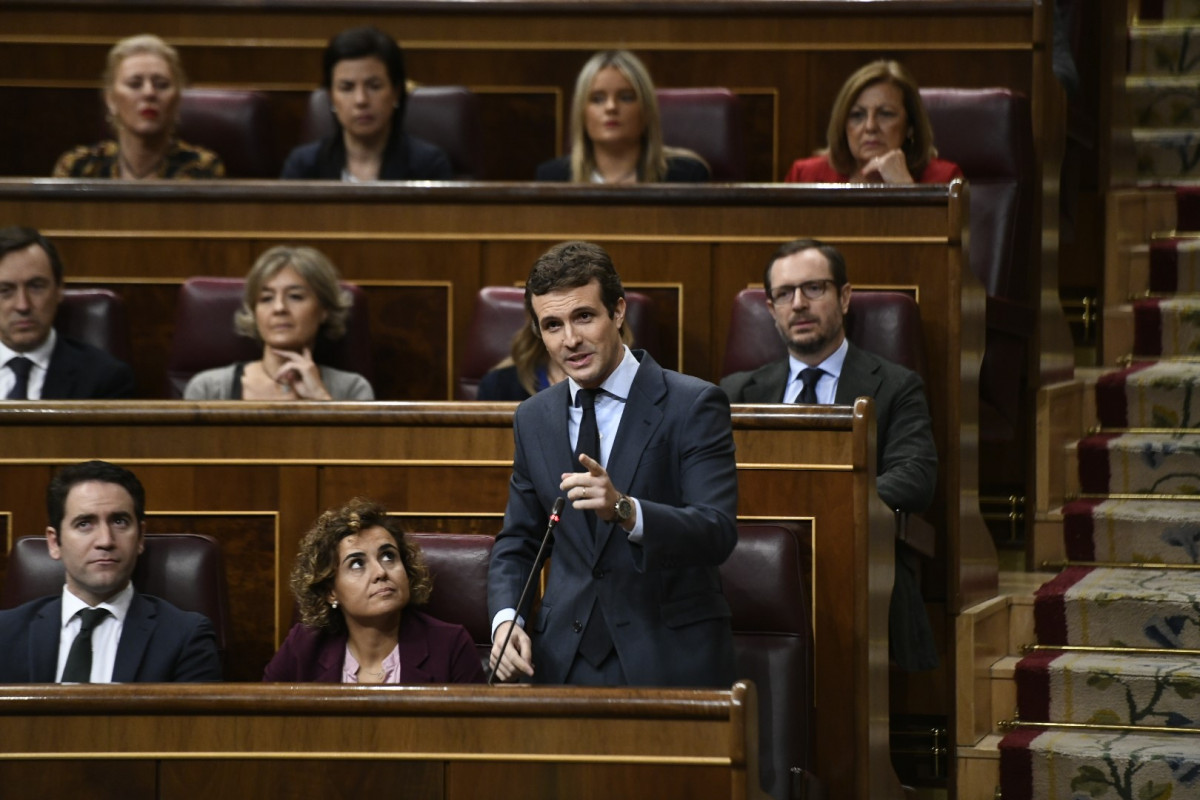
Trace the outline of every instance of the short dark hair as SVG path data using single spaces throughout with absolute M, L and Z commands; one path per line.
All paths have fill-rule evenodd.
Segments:
M 8 226 L 0 229 L 0 259 L 13 252 L 19 251 L 36 244 L 41 247 L 48 257 L 56 284 L 61 285 L 63 281 L 63 266 L 57 250 L 53 243 L 35 229 L 26 227 L 14 226 Z
M 431 596 L 432 578 L 417 543 L 408 537 L 398 522 L 389 516 L 384 505 L 365 498 L 354 498 L 342 506 L 328 510 L 321 515 L 301 541 L 290 579 L 290 583 L 302 621 L 306 626 L 334 634 L 345 634 L 347 627 L 343 612 L 332 607 L 326 598 L 333 585 L 338 567 L 338 547 L 343 539 L 374 527 L 381 527 L 390 533 L 396 544 L 408 579 L 410 590 L 409 603 L 415 606 L 425 605 Z
M 790 241 L 780 246 L 775 252 L 765 267 L 763 281 L 764 288 L 769 298 L 771 293 L 771 270 L 776 261 L 806 250 L 815 249 L 823 255 L 830 266 L 832 278 L 838 291 L 848 283 L 846 264 L 843 255 L 833 246 L 811 238 L 802 238 Z
M 534 329 L 540 335 L 538 321 L 533 309 L 532 298 L 557 290 L 576 288 L 588 285 L 593 279 L 600 283 L 602 301 L 611 319 L 615 315 L 617 302 L 625 296 L 623 286 L 609 255 L 602 247 L 593 243 L 581 241 L 571 241 L 556 245 L 540 257 L 532 267 L 525 288 L 524 300 L 526 309 Z
M 376 27 L 368 25 L 343 30 L 330 40 L 323 54 L 323 87 L 332 93 L 332 77 L 335 66 L 341 61 L 371 57 L 376 58 L 383 63 L 394 88 L 398 94 L 399 102 L 393 114 L 392 133 L 397 135 L 403 123 L 407 100 L 407 81 L 403 51 L 393 38 Z M 335 115 L 334 123 L 339 126 Z
M 66 500 L 72 488 L 78 484 L 94 481 L 119 485 L 127 491 L 133 500 L 136 517 L 140 525 L 145 519 L 145 490 L 139 479 L 131 471 L 105 461 L 92 460 L 61 468 L 52 479 L 47 489 L 46 497 L 49 526 L 60 532 L 65 510 Z

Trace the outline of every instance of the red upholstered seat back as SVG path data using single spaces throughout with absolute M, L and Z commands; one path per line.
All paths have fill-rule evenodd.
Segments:
M 63 299 L 58 308 L 55 320 L 55 328 L 59 334 L 96 347 L 127 363 L 131 361 L 129 323 L 123 298 L 108 289 L 88 288 L 66 288 L 63 293 Z
M 691 149 L 701 155 L 709 165 L 713 181 L 744 181 L 746 169 L 743 120 L 740 102 L 736 95 L 724 88 L 673 88 L 656 90 L 660 111 L 664 144 Z
M 145 547 L 131 579 L 137 591 L 164 599 L 181 609 L 201 613 L 213 623 L 218 649 L 224 658 L 231 629 L 227 586 L 219 542 L 210 536 L 188 533 L 145 534 Z M 51 558 L 45 537 L 24 537 L 16 540 L 9 556 L 5 581 L 0 597 L 0 608 L 11 608 L 37 598 L 61 593 L 65 578 L 62 562 Z
M 847 338 L 861 348 L 913 370 L 924 377 L 926 360 L 919 308 L 909 295 L 896 292 L 859 291 L 852 293 L 849 313 L 844 320 Z M 765 301 L 765 291 L 760 288 L 742 290 L 736 297 L 727 342 L 722 375 L 757 368 L 772 361 L 786 357 L 787 352 Z
M 480 379 L 497 364 L 509 356 L 512 339 L 522 325 L 528 324 L 524 303 L 524 289 L 520 287 L 490 286 L 480 289 L 467 338 L 467 348 L 462 357 L 455 398 L 462 400 L 475 399 Z M 660 348 L 653 302 L 649 296 L 633 291 L 626 291 L 626 319 L 634 338 L 634 347 L 641 348 L 654 355 Z
M 810 752 L 813 699 L 813 658 L 806 547 L 800 534 L 787 526 L 763 524 L 738 525 L 738 545 L 720 569 L 724 591 L 733 612 L 732 622 L 738 677 L 754 680 L 759 696 L 760 771 L 763 787 L 777 798 L 791 797 L 792 768 L 811 770 Z
M 433 578 L 433 590 L 430 601 L 422 610 L 441 620 L 463 625 L 471 635 L 485 664 L 491 645 L 491 623 L 488 613 L 487 586 L 487 574 L 494 538 L 488 535 L 433 533 L 407 533 L 420 547 Z
M 254 361 L 262 355 L 262 345 L 234 332 L 234 314 L 240 308 L 245 281 L 239 278 L 198 277 L 189 279 L 181 286 L 176 307 L 175 325 L 167 365 L 167 397 L 180 398 L 189 379 L 199 372 L 239 361 Z M 374 377 L 366 294 L 354 284 L 342 283 L 342 287 L 351 293 L 352 305 L 347 319 L 345 335 L 334 342 L 319 339 L 314 357 L 317 363 L 362 374 L 369 381 Z
M 447 153 L 453 167 L 455 178 L 461 180 L 478 180 L 483 178 L 482 136 L 478 98 L 472 91 L 460 86 L 421 86 L 412 90 L 409 94 L 405 111 L 404 132 L 438 146 Z M 334 126 L 328 94 L 325 89 L 315 89 L 310 96 L 307 114 L 301 127 L 301 142 L 310 142 L 333 134 Z

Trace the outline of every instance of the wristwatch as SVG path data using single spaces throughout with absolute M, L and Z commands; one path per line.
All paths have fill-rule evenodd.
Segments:
M 614 510 L 617 522 L 622 523 L 628 520 L 633 516 L 634 510 L 634 506 L 630 498 L 622 494 L 618 498 L 614 505 Z

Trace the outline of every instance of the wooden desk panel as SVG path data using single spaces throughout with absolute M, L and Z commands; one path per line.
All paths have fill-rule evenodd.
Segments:
M 88 785 L 89 796 L 130 798 L 242 798 L 309 796 L 317 786 L 322 797 L 362 797 L 365 793 L 452 799 L 476 797 L 517 798 L 602 797 L 655 798 L 673 796 L 759 800 L 766 797 L 758 786 L 756 696 L 753 685 L 738 683 L 729 691 L 458 686 L 438 687 L 362 687 L 331 685 L 170 685 L 1 687 L 0 695 L 0 783 L 19 792 L 36 786 L 43 796 L 64 797 Z
M 459 403 L 404 404 L 120 403 L 65 402 L 47 405 L 9 403 L 0 408 L 0 426 L 7 446 L 0 460 L 0 511 L 11 514 L 13 536 L 40 534 L 44 527 L 41 497 L 54 466 L 99 456 L 132 468 L 146 484 L 151 531 L 182 530 L 191 525 L 221 540 L 230 569 L 231 613 L 236 618 L 230 677 L 253 681 L 289 626 L 293 612 L 286 579 L 301 536 L 321 511 L 356 494 L 377 497 L 403 516 L 410 531 L 421 521 L 441 519 L 441 530 L 496 532 L 506 501 L 512 454 L 511 404 Z M 827 785 L 840 797 L 888 797 L 894 781 L 887 752 L 887 615 L 892 573 L 892 518 L 874 493 L 874 433 L 869 400 L 854 407 L 738 406 L 733 414 L 739 464 L 739 517 L 803 522 L 812 530 L 816 698 L 816 762 Z

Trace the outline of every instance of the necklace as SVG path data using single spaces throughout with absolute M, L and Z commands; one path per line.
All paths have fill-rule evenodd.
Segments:
M 122 150 L 118 150 L 118 159 L 122 176 L 126 176 L 136 180 L 141 180 L 158 171 L 165 159 L 165 154 L 161 156 L 145 171 L 139 174 L 133 167 Z

